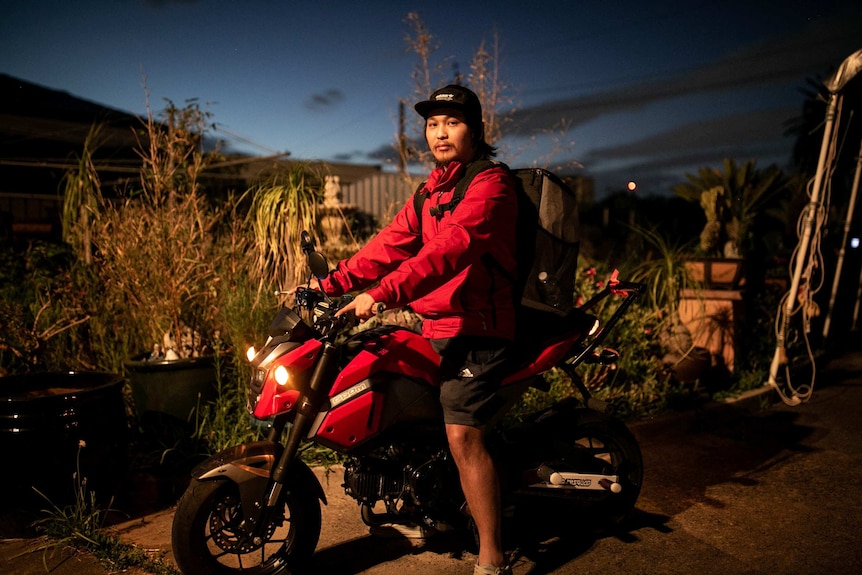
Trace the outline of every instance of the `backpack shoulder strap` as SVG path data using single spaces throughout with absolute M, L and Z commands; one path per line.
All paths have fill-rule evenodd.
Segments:
M 498 166 L 502 166 L 508 170 L 508 166 L 504 163 L 488 159 L 474 161 L 467 165 L 465 173 L 455 186 L 453 194 L 450 201 L 435 207 L 430 208 L 431 215 L 435 217 L 440 217 L 447 211 L 452 211 L 457 205 L 463 199 L 467 189 L 477 175 L 486 170 Z M 421 210 L 427 196 L 422 193 L 427 181 L 423 181 L 415 191 L 413 196 L 414 208 L 419 221 L 419 231 L 421 234 L 422 224 Z
M 466 168 L 465 173 L 456 185 L 453 195 L 449 202 L 440 206 L 443 211 L 449 210 L 450 212 L 463 198 L 467 189 L 477 175 L 486 170 L 504 164 L 488 159 L 471 162 Z
M 454 188 L 453 194 L 449 201 L 443 204 L 430 208 L 431 216 L 440 217 L 447 211 L 452 211 L 463 199 L 468 188 L 477 175 L 486 170 L 498 166 L 506 167 L 504 163 L 486 159 L 472 162 L 467 165 L 465 172 Z
M 423 180 L 417 187 L 413 194 L 413 201 L 414 209 L 418 222 L 418 232 L 421 237 L 422 231 L 422 221 L 421 210 L 425 200 L 426 196 L 422 193 L 427 182 L 427 180 Z

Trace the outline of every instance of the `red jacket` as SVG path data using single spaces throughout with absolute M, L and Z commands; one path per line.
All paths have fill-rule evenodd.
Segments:
M 444 212 L 440 218 L 430 215 L 430 207 L 448 202 L 465 170 L 464 165 L 453 161 L 447 167 L 433 170 L 422 193 L 429 195 L 422 207 L 421 239 L 412 196 L 391 222 L 351 258 L 340 262 L 335 270 L 320 283 L 323 290 L 334 295 L 363 289 L 380 279 L 379 283 L 366 292 L 375 300 L 392 309 L 409 305 L 424 318 L 422 333 L 426 338 L 443 338 L 461 335 L 482 335 L 513 339 L 515 329 L 515 316 L 512 278 L 516 274 L 515 239 L 517 204 L 513 178 L 505 168 L 492 168 L 479 173 L 467 189 L 463 199 L 454 210 Z M 487 253 L 497 265 L 488 262 Z

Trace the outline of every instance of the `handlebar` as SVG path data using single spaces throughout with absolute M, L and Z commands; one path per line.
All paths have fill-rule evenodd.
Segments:
M 346 326 L 355 324 L 356 320 L 353 314 L 346 314 L 337 318 L 335 313 L 353 300 L 353 296 L 348 294 L 335 298 L 330 298 L 324 292 L 301 286 L 296 288 L 295 294 L 296 306 L 312 313 L 314 326 L 324 337 L 336 335 Z
M 318 303 L 325 301 L 326 295 L 322 292 L 301 286 L 296 288 L 295 293 L 296 305 L 310 311 L 314 309 Z

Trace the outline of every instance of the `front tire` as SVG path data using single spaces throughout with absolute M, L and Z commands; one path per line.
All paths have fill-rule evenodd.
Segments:
M 321 529 L 321 513 L 319 501 L 314 494 L 292 491 L 285 494 L 283 507 L 267 528 L 265 540 L 258 542 L 247 541 L 238 525 L 243 519 L 238 487 L 231 481 L 193 481 L 179 502 L 172 525 L 172 545 L 174 557 L 180 570 L 186 575 L 287 575 L 292 573 L 311 557 L 317 545 Z

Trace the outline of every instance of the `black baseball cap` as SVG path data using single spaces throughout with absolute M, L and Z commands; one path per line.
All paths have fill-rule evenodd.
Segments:
M 449 85 L 433 92 L 428 100 L 416 103 L 414 108 L 426 120 L 433 110 L 443 108 L 453 108 L 459 110 L 463 113 L 468 124 L 482 126 L 482 113 L 481 104 L 477 95 L 468 88 L 458 85 Z

